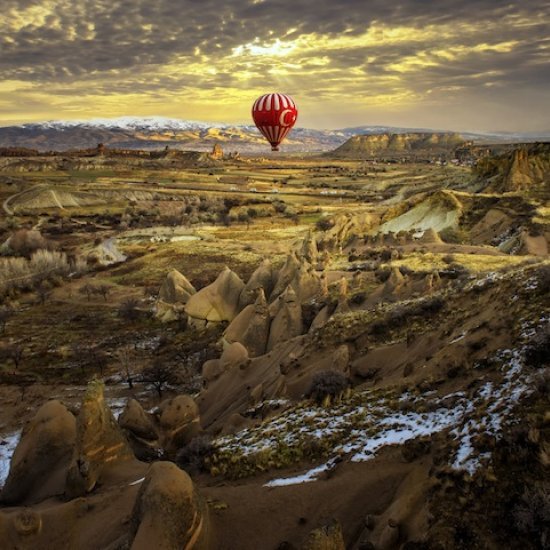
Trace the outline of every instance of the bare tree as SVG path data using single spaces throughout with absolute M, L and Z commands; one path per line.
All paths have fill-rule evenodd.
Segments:
M 90 301 L 91 297 L 91 293 L 92 294 L 94 289 L 93 286 L 88 283 L 80 287 L 78 291 L 79 293 L 87 296 L 87 300 Z
M 14 363 L 15 369 L 18 369 L 21 362 L 23 358 L 24 352 L 24 348 L 23 343 L 19 342 L 11 344 L 8 348 L 8 355 Z
M 38 300 L 41 305 L 44 305 L 48 299 L 51 295 L 51 291 L 44 286 L 45 285 L 41 285 L 37 288 L 36 292 Z
M 99 370 L 101 376 L 104 376 L 104 372 L 106 367 L 108 363 L 108 356 L 103 351 L 96 347 L 88 349 L 88 360 L 89 364 L 95 367 Z
M 109 285 L 105 284 L 102 284 L 94 288 L 94 292 L 102 296 L 105 302 L 106 300 L 107 302 L 107 298 L 113 288 Z
M 13 317 L 14 313 L 13 309 L 7 308 L 3 308 L 1 309 L 0 310 L 0 333 L 6 332 L 5 331 L 6 327 L 9 320 Z
M 143 382 L 152 386 L 156 391 L 161 400 L 163 392 L 169 384 L 175 382 L 175 377 L 171 368 L 167 364 L 157 360 L 143 370 L 141 378 Z
M 135 373 L 135 363 L 136 355 L 131 346 L 127 345 L 122 347 L 117 350 L 116 355 L 122 370 L 124 378 L 128 385 L 129 389 L 133 389 L 133 385 Z

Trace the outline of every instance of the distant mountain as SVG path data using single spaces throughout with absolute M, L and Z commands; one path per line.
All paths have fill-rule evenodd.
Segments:
M 143 149 L 157 149 L 166 147 L 204 151 L 210 151 L 215 143 L 220 143 L 226 151 L 238 151 L 242 153 L 266 153 L 266 142 L 257 129 L 251 125 L 234 125 L 159 117 L 123 117 L 111 119 L 97 119 L 85 121 L 52 121 L 41 123 L 30 123 L 17 126 L 0 127 L 0 147 L 25 147 L 42 151 L 92 148 L 101 143 L 112 148 Z M 406 134 L 415 132 L 434 133 L 434 130 L 378 126 L 361 126 L 336 130 L 319 130 L 295 127 L 283 144 L 283 152 L 318 152 L 336 149 L 351 137 L 357 135 Z M 506 134 L 502 133 L 482 134 L 462 133 L 464 139 L 480 142 L 533 141 L 550 138 L 550 132 L 539 134 Z

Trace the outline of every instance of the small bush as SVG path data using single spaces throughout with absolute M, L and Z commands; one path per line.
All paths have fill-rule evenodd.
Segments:
M 550 329 L 545 329 L 537 332 L 533 337 L 525 351 L 525 362 L 529 367 L 540 368 L 550 364 Z
M 524 492 L 519 503 L 515 507 L 513 515 L 516 529 L 523 534 L 538 538 L 541 544 L 541 548 L 547 548 L 550 541 L 550 483 L 542 483 L 531 487 L 527 487 Z
M 334 222 L 333 220 L 329 218 L 324 217 L 319 219 L 316 223 L 316 229 L 324 232 L 329 230 L 330 229 L 334 226 Z
M 129 298 L 121 302 L 118 311 L 118 315 L 122 318 L 126 320 L 134 320 L 138 318 L 140 314 L 138 307 L 139 303 L 137 299 L 133 298 Z
M 209 437 L 207 436 L 197 436 L 189 444 L 184 447 L 177 453 L 176 462 L 179 467 L 191 474 L 195 474 L 209 470 L 207 463 L 207 459 L 212 456 L 214 452 L 214 448 Z
M 331 370 L 324 371 L 320 371 L 314 375 L 308 392 L 308 397 L 313 398 L 319 405 L 327 400 L 337 400 L 341 398 L 346 390 L 350 387 L 350 381 L 343 373 Z

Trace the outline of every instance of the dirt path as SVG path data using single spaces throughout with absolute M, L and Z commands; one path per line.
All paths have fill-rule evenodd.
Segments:
M 3 201 L 2 206 L 3 209 L 7 215 L 14 215 L 14 211 L 10 208 L 9 204 L 15 199 L 29 192 L 34 190 L 39 187 L 43 187 L 45 184 L 38 184 L 26 189 L 8 197 L 8 198 Z

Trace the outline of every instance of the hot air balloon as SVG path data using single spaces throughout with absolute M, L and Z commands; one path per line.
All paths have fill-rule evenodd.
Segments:
M 260 96 L 254 103 L 252 109 L 252 116 L 255 124 L 260 131 L 271 145 L 273 151 L 279 151 L 278 146 L 290 131 L 294 125 L 297 119 L 298 113 L 294 100 L 288 95 L 279 93 L 271 93 Z

